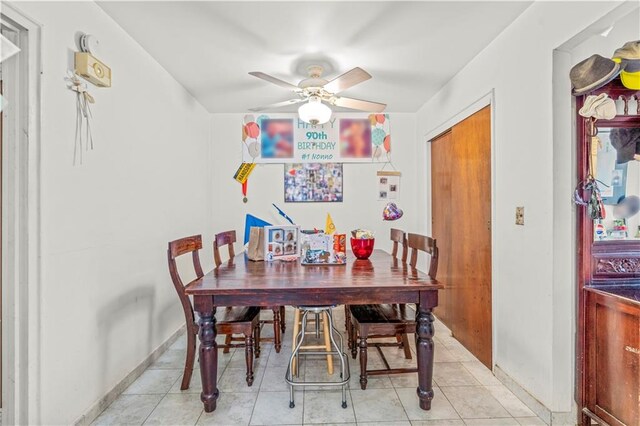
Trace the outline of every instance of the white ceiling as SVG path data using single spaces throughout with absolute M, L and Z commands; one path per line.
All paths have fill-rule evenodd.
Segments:
M 270 2 L 211 2 L 159 1 L 125 2 L 103 1 L 99 5 L 135 39 L 191 93 L 211 112 L 244 112 L 249 108 L 292 98 L 286 90 L 248 75 L 249 71 L 262 71 L 295 84 L 305 76 L 305 64 L 320 62 L 331 68 L 324 76 L 329 79 L 356 66 L 365 68 L 374 78 L 344 92 L 345 96 L 387 103 L 389 112 L 414 112 L 488 44 L 528 6 L 530 2 Z M 102 49 L 108 49 L 108 40 L 102 40 Z

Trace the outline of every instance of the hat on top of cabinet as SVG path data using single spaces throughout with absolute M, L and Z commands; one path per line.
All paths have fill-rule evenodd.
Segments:
M 573 88 L 572 95 L 577 96 L 582 95 L 605 85 L 618 76 L 623 65 L 600 55 L 595 54 L 575 65 L 570 72 L 570 78 Z
M 605 93 L 602 93 L 596 96 L 594 95 L 589 95 L 585 100 L 583 106 L 579 111 L 580 115 L 587 118 L 605 119 L 609 120 L 615 117 L 617 113 L 615 102 Z
M 628 42 L 614 52 L 613 59 L 614 61 L 623 65 L 623 69 L 620 75 L 623 85 L 628 88 L 634 90 L 640 90 L 640 40 Z

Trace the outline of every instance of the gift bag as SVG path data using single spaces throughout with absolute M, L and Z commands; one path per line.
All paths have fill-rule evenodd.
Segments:
M 264 228 L 260 227 L 251 227 L 250 232 L 247 253 L 248 258 L 253 261 L 264 261 L 264 241 L 265 239 Z

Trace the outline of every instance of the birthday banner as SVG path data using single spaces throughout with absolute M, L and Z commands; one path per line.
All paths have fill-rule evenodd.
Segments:
M 321 125 L 312 125 L 300 120 L 297 113 L 283 113 L 254 116 L 245 115 L 242 125 L 242 161 L 248 163 L 347 163 L 386 162 L 390 161 L 391 141 L 389 118 L 387 114 L 345 113 L 334 113 L 329 122 Z

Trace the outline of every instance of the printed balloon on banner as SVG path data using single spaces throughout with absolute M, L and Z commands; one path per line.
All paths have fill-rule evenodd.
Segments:
M 244 126 L 245 128 L 246 134 L 251 138 L 257 138 L 260 133 L 260 128 L 257 123 L 253 122 L 249 122 Z
M 263 115 L 258 116 L 256 120 L 256 122 L 262 130 L 263 126 L 262 121 L 269 118 L 267 115 L 261 114 Z
M 383 144 L 385 150 L 388 154 L 391 150 L 391 135 L 386 135 L 388 136 L 385 136 Z
M 384 124 L 386 118 L 384 114 L 376 114 L 375 117 L 376 122 L 380 124 Z
M 383 144 L 386 134 L 384 130 L 380 128 L 377 128 L 373 129 L 371 134 L 372 142 L 374 146 L 378 147 Z
M 248 150 L 249 154 L 253 159 L 257 158 L 260 154 L 260 145 L 256 142 L 255 141 L 248 144 Z

